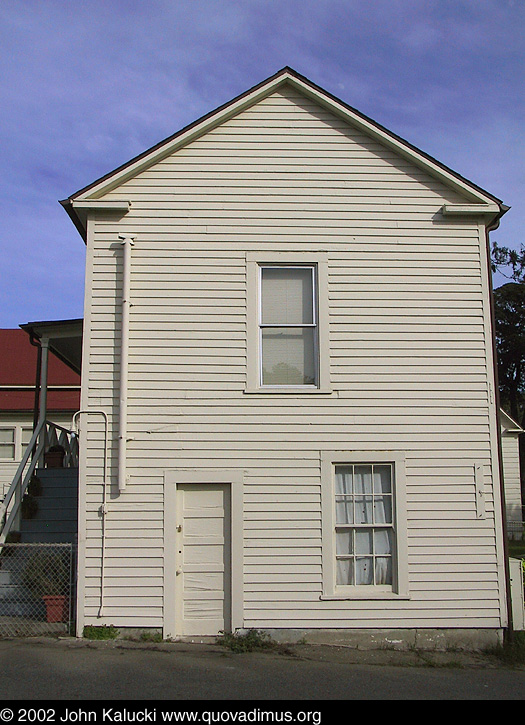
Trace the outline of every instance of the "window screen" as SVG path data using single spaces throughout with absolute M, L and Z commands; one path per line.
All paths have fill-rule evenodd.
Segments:
M 313 386 L 317 384 L 317 333 L 315 279 L 315 270 L 314 266 L 292 267 L 267 266 L 261 268 L 260 345 L 261 353 L 261 385 L 286 386 Z

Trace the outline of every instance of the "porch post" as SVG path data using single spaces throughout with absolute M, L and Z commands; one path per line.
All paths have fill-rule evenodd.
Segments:
M 47 384 L 48 362 L 49 338 L 42 338 L 40 345 L 41 351 L 40 386 L 39 422 L 46 419 L 47 411 Z M 21 505 L 22 497 L 21 490 L 23 479 L 22 475 L 14 494 L 14 501 L 17 512 L 13 522 L 12 529 L 19 531 L 21 524 Z M 41 435 L 45 435 L 45 430 L 43 430 Z
M 38 422 L 45 421 L 47 414 L 47 401 L 48 379 L 49 337 L 43 337 L 41 340 L 42 357 L 41 362 L 40 388 L 39 411 Z M 46 432 L 44 428 L 41 434 L 45 436 Z M 44 453 L 44 446 L 42 449 L 42 457 Z M 42 459 L 39 464 L 40 465 L 44 464 Z

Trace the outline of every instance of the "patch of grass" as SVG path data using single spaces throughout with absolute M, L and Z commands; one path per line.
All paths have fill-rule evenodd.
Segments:
M 112 625 L 106 625 L 98 626 L 88 625 L 84 627 L 83 634 L 84 638 L 92 640 L 112 640 L 117 638 L 119 634 L 119 630 Z
M 140 641 L 145 642 L 160 643 L 164 641 L 161 632 L 147 632 L 145 631 L 140 634 Z
M 506 642 L 502 645 L 487 650 L 487 654 L 488 654 L 497 658 L 504 664 L 512 666 L 521 666 L 525 665 L 525 631 L 518 631 L 513 633 L 513 638 L 511 642 Z
M 268 650 L 277 648 L 278 644 L 267 634 L 258 630 L 252 629 L 242 633 L 237 632 L 233 633 L 223 633 L 216 639 L 217 643 L 236 653 L 242 653 Z

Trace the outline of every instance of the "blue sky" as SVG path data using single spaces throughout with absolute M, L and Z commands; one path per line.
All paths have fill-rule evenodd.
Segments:
M 512 207 L 491 239 L 515 249 L 525 242 L 525 167 L 524 138 L 525 2 L 521 0 L 142 0 L 1 0 L 0 19 L 0 327 L 15 327 L 27 321 L 79 317 L 83 315 L 84 243 L 57 200 L 62 199 L 287 65 L 503 200 Z

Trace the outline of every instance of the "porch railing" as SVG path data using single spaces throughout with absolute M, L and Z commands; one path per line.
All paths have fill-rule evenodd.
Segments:
M 12 482 L 0 506 L 0 545 L 4 543 L 15 522 L 19 520 L 20 511 L 22 500 L 33 474 L 38 466 L 43 466 L 45 453 L 55 446 L 60 446 L 64 450 L 63 467 L 78 467 L 78 438 L 73 433 L 50 421 L 43 420 L 38 424 L 25 451 Z

